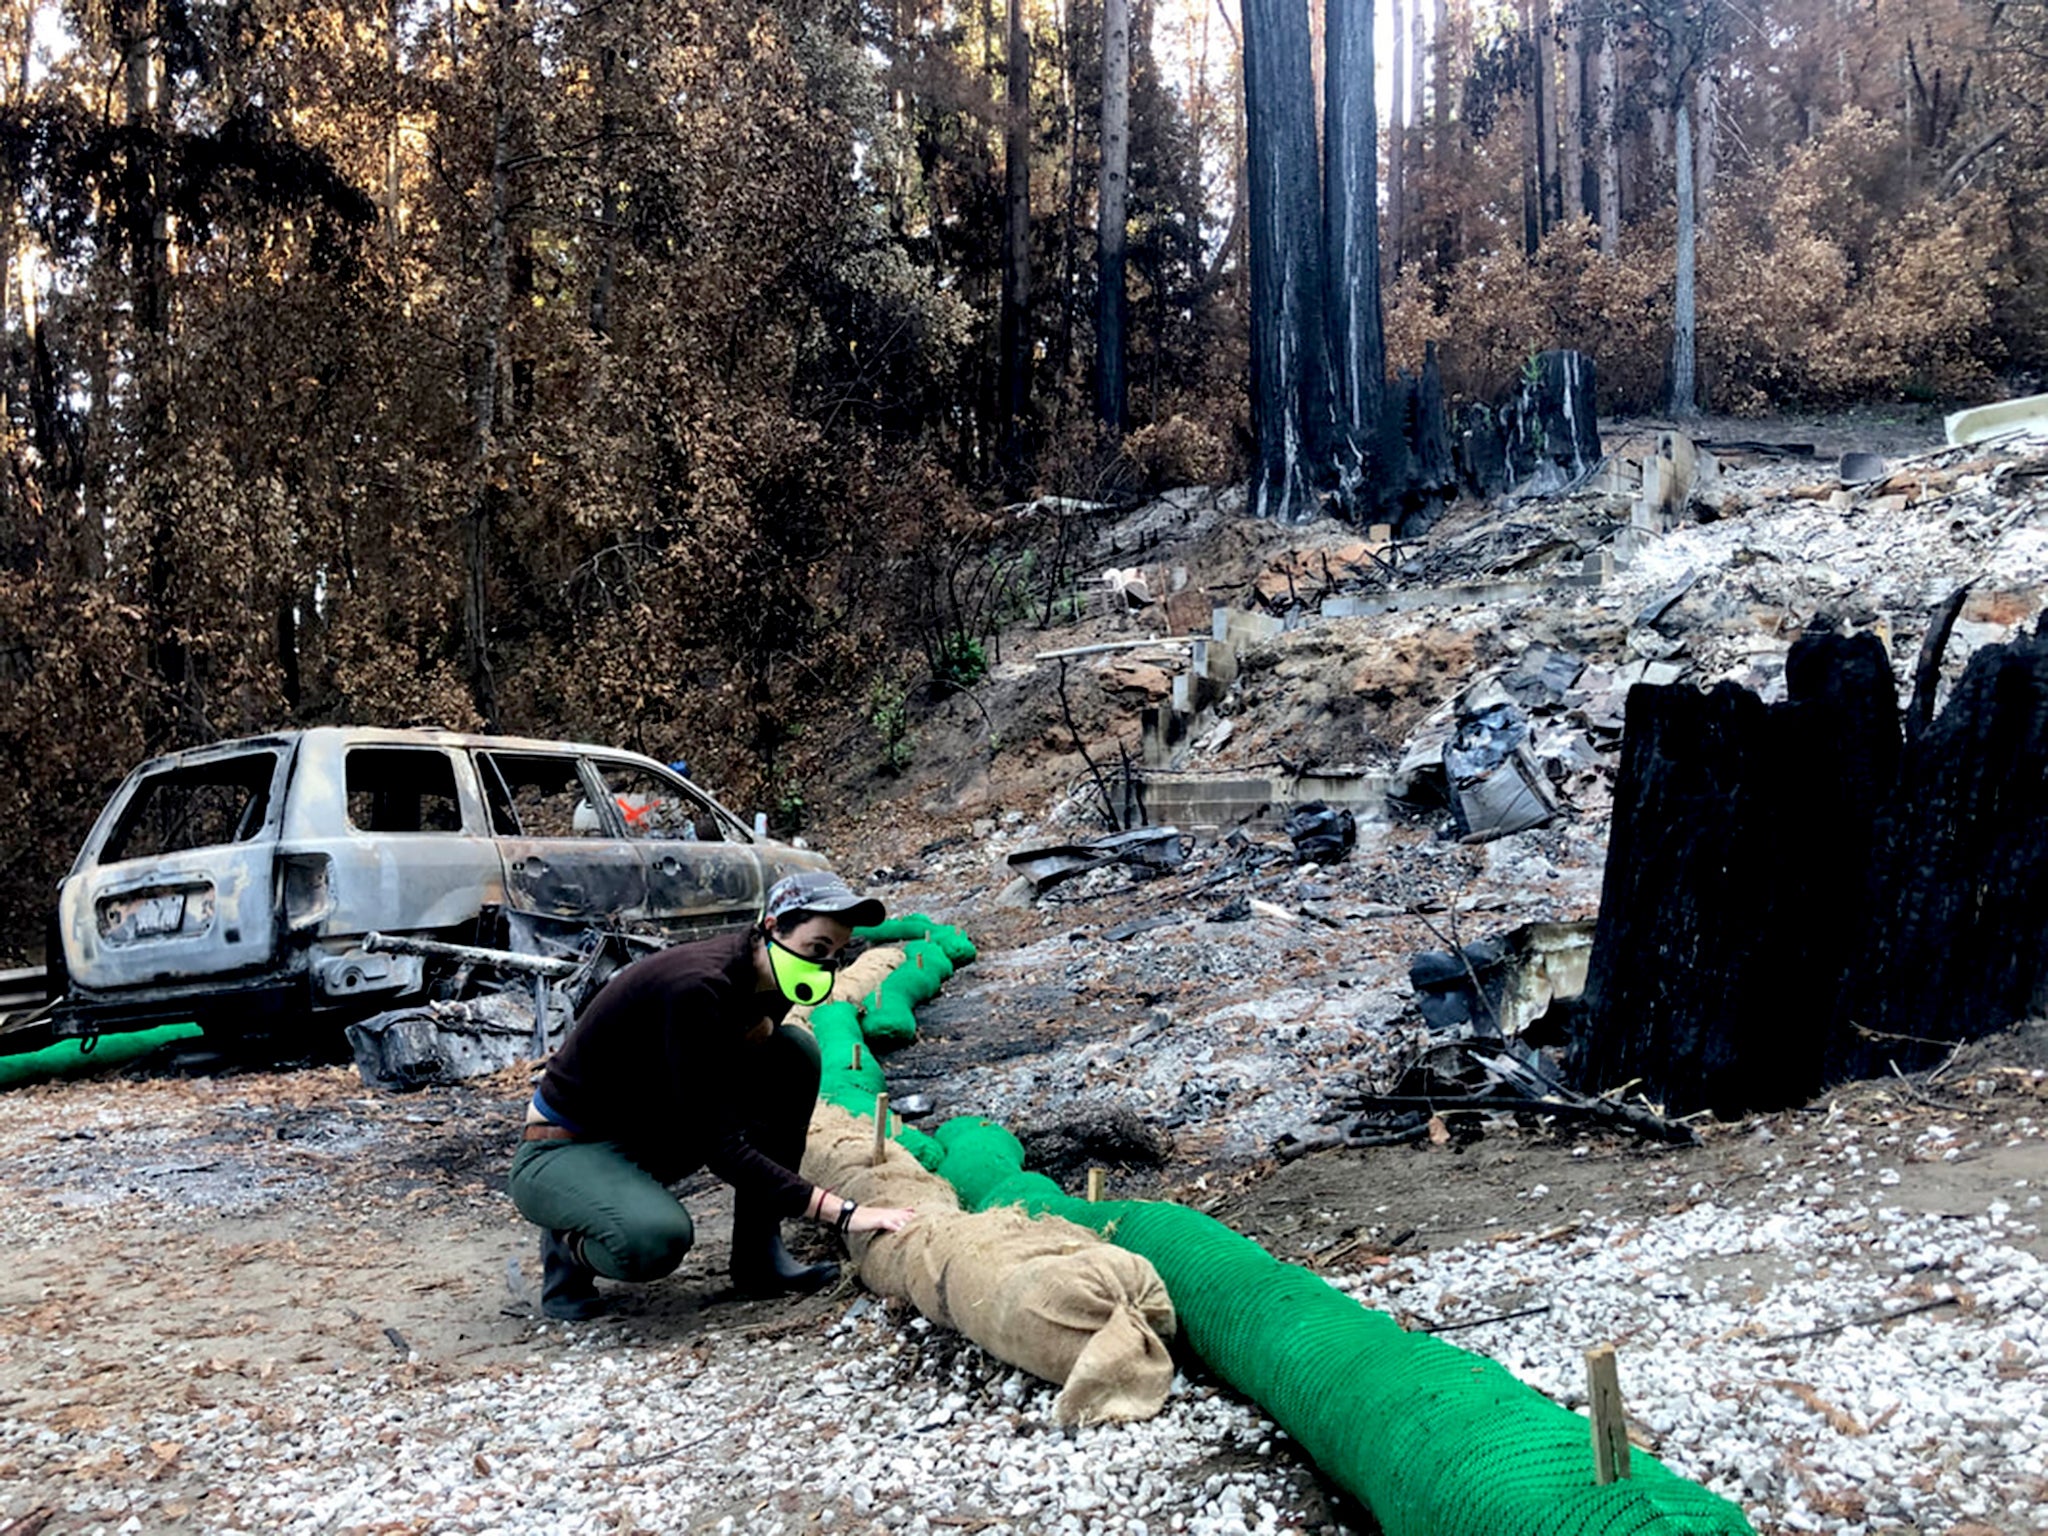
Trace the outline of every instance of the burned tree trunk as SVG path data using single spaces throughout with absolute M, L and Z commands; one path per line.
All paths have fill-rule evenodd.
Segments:
M 1585 998 L 1567 1061 L 1574 1082 L 1608 1087 L 1633 1080 L 1671 1115 L 1707 1109 L 1726 1115 L 1802 1102 L 1820 1086 L 1837 999 L 1867 929 L 1862 898 L 1877 813 L 1896 776 L 1900 731 L 1888 661 L 1874 638 L 1802 638 L 1788 663 L 1788 702 L 1771 707 L 1732 683 L 1703 694 L 1684 686 L 1632 690 L 1607 863 Z
M 1368 482 L 1370 456 L 1384 411 L 1386 364 L 1380 278 L 1376 111 L 1374 95 L 1373 0 L 1328 0 L 1326 48 L 1323 237 L 1328 306 L 1328 336 L 1333 369 L 1338 481 L 1346 506 L 1375 505 L 1378 499 Z
M 1586 196 L 1586 166 L 1585 99 L 1586 57 L 1583 22 L 1578 5 L 1567 3 L 1560 12 L 1561 42 L 1563 53 L 1563 100 L 1560 121 L 1560 147 L 1563 217 L 1571 220 L 1585 216 L 1596 204 Z
M 1005 210 L 999 338 L 1000 409 L 1002 418 L 1001 452 L 1006 482 L 1014 488 L 1021 483 L 1024 427 L 1030 387 L 1029 313 L 1030 291 L 1029 241 L 1030 229 L 1029 166 L 1030 138 L 1030 43 L 1024 0 L 1009 0 L 1004 144 Z
M 1806 637 L 1788 659 L 1788 703 L 1767 707 L 1743 689 L 1638 688 L 1631 693 L 1612 837 L 1585 998 L 1566 1053 L 1574 1084 L 1596 1091 L 1633 1080 L 1672 1114 L 1706 1108 L 1725 1115 L 1798 1103 L 1832 1082 L 1933 1063 L 1951 1048 L 2039 1011 L 2048 992 L 2048 848 L 2039 830 L 2048 812 L 2048 639 L 2039 634 L 1979 652 L 1934 724 L 1906 741 L 1889 660 L 1874 638 Z
M 1391 0 L 1391 92 L 1388 134 L 1388 197 L 1387 260 L 1397 275 L 1402 263 L 1406 200 L 1406 127 L 1408 58 L 1407 49 L 1407 0 Z M 1332 36 L 1330 53 L 1333 64 L 1336 59 L 1336 39 Z
M 1681 94 L 1676 104 L 1675 191 L 1677 228 L 1670 400 L 1670 411 L 1681 418 L 1696 415 L 1696 260 L 1695 173 L 1689 104 Z
M 1536 355 L 1510 389 L 1498 408 L 1510 478 L 1516 482 L 1533 480 L 1537 489 L 1554 490 L 1590 471 L 1602 458 L 1597 419 L 1597 368 L 1589 354 L 1553 349 Z
M 1771 889 L 1771 868 L 1761 843 L 1763 817 L 1752 786 L 1766 728 L 1764 707 L 1754 695 L 1726 683 L 1707 695 L 1684 688 L 1632 689 L 1627 706 L 1624 750 L 1586 993 L 1567 1055 L 1567 1076 L 1577 1085 L 1605 1088 L 1633 1082 L 1671 1116 L 1709 1107 L 1735 1112 L 1760 1091 L 1784 1104 L 1804 1097 L 1804 1078 L 1761 1085 L 1748 1081 L 1764 989 L 1754 967 L 1750 902 Z
M 1100 116 L 1101 156 L 1098 202 L 1098 273 L 1095 407 L 1098 420 L 1116 432 L 1122 432 L 1126 414 L 1125 331 L 1126 307 L 1126 195 L 1129 152 L 1129 0 L 1105 0 L 1102 19 L 1102 100 Z
M 1303 522 L 1318 514 L 1318 493 L 1333 481 L 1331 397 L 1320 248 L 1321 210 L 1307 13 L 1303 0 L 1247 0 L 1243 8 L 1250 204 L 1249 247 L 1251 278 L 1252 401 L 1258 448 L 1253 507 L 1256 516 Z
M 1599 159 L 1597 182 L 1601 256 L 1610 260 L 1618 259 L 1620 219 L 1620 157 L 1617 124 L 1618 109 L 1617 22 L 1611 15 L 1602 18 L 1597 68 L 1596 116 Z
M 1952 696 L 1932 725 L 1907 748 L 1895 793 L 1878 827 L 1875 865 L 1869 887 L 1875 922 L 1873 941 L 1844 999 L 1842 1024 L 1828 1062 L 1831 1076 L 1846 1077 L 1934 1064 L 1954 1041 L 1974 1039 L 2039 1010 L 2048 998 L 2048 843 L 2040 832 L 2048 817 L 2048 639 L 2038 633 L 1974 654 Z

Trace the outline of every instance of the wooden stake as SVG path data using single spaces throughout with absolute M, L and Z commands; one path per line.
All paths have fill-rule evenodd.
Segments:
M 879 1166 L 885 1161 L 888 1137 L 889 1115 L 889 1100 L 887 1092 L 876 1095 L 875 1112 L 875 1133 L 871 1161 L 872 1165 Z
M 1613 1344 L 1602 1344 L 1587 1351 L 1585 1356 L 1592 1421 L 1592 1436 L 1597 1484 L 1604 1485 L 1629 1477 L 1631 1449 L 1627 1434 L 1625 1410 L 1619 1387 L 1616 1353 Z
M 1091 1203 L 1099 1203 L 1104 1197 L 1106 1179 L 1105 1170 L 1099 1167 L 1092 1167 L 1088 1170 L 1086 1199 Z
M 851 1069 L 857 1073 L 862 1069 L 862 1047 L 859 1043 L 855 1043 L 852 1048 Z

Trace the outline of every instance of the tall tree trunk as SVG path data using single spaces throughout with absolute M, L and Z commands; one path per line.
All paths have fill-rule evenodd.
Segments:
M 1562 188 L 1562 216 L 1571 220 L 1583 217 L 1594 206 L 1586 196 L 1585 73 L 1584 29 L 1576 0 L 1566 0 L 1562 23 L 1563 71 L 1564 85 L 1560 133 Z
M 1689 416 L 1696 413 L 1695 362 L 1695 221 L 1694 169 L 1690 106 L 1682 90 L 1677 97 L 1675 113 L 1675 164 L 1677 232 L 1670 409 L 1674 415 Z
M 1434 0 L 1430 51 L 1432 76 L 1432 124 L 1438 147 L 1439 165 L 1448 160 L 1451 91 L 1450 78 L 1452 54 L 1448 0 Z
M 596 150 L 596 171 L 600 182 L 597 272 L 593 280 L 588 309 L 588 322 L 591 335 L 602 340 L 610 333 L 612 295 L 616 279 L 618 234 L 623 212 L 619 196 L 620 174 L 614 162 L 621 128 L 614 98 L 619 61 L 617 47 L 609 43 L 600 45 L 598 62 L 599 134 Z
M 1067 152 L 1065 157 L 1066 215 L 1059 223 L 1061 255 L 1057 289 L 1059 296 L 1060 319 L 1056 346 L 1050 354 L 1051 372 L 1056 377 L 1067 377 L 1075 350 L 1074 336 L 1078 326 L 1082 232 L 1084 216 L 1082 161 L 1084 139 L 1081 119 L 1079 79 L 1081 64 L 1077 43 L 1076 0 L 1061 0 L 1059 40 L 1060 116 L 1066 131 Z M 1064 425 L 1068 391 L 1061 390 L 1051 403 L 1055 428 Z
M 403 87 L 401 33 L 404 17 L 404 0 L 391 0 L 384 17 L 386 32 L 386 74 L 390 98 L 385 133 L 382 211 L 393 285 L 402 285 L 402 191 L 401 128 L 403 112 Z
M 130 373 L 134 410 L 133 457 L 138 494 L 129 507 L 143 532 L 145 603 L 148 616 L 150 669 L 159 691 L 147 714 L 150 746 L 160 748 L 204 740 L 208 733 L 186 635 L 190 617 L 179 612 L 176 524 L 162 469 L 175 428 L 176 400 L 171 380 L 169 214 L 162 201 L 165 180 L 162 156 L 165 129 L 171 119 L 154 0 L 126 0 L 117 13 L 123 75 L 123 107 L 128 138 L 121 196 L 129 226 Z
M 1197 255 L 1191 262 L 1192 275 L 1207 290 L 1206 276 L 1199 254 L 1204 247 L 1209 201 L 1207 179 L 1201 168 L 1206 167 L 1208 146 L 1215 129 L 1214 94 L 1206 87 L 1210 77 L 1211 41 L 1210 26 L 1215 7 L 1204 5 L 1196 7 L 1201 18 L 1196 45 L 1190 49 L 1187 61 L 1186 97 L 1189 107 L 1189 161 L 1198 171 L 1187 180 L 1182 216 Z
M 1652 58 L 1648 114 L 1648 152 L 1651 172 L 1650 185 L 1659 185 L 1667 173 L 1673 153 L 1673 124 L 1672 105 L 1677 96 L 1677 83 L 1673 74 L 1672 41 L 1667 35 L 1653 31 Z
M 1244 295 L 1249 278 L 1248 235 L 1249 211 L 1249 169 L 1245 63 L 1241 34 L 1231 31 L 1233 54 L 1230 74 L 1232 202 L 1231 218 L 1205 277 L 1204 287 L 1207 292 L 1219 292 L 1227 275 L 1234 294 Z
M 491 516 L 498 498 L 493 482 L 498 470 L 497 424 L 505 392 L 503 386 L 511 296 L 512 83 L 515 42 L 510 3 L 501 3 L 488 37 L 488 66 L 492 73 L 492 152 L 480 338 L 472 392 L 472 502 L 463 522 L 463 633 L 464 661 L 474 706 L 487 731 L 496 727 L 497 707 L 489 634 L 488 572 Z
M 1541 223 L 1538 189 L 1531 141 L 1536 131 L 1531 95 L 1525 95 L 1521 102 L 1523 114 L 1520 168 L 1524 252 L 1533 255 L 1540 243 Z M 1521 0 L 1520 18 L 1522 40 L 1526 43 L 1531 27 L 1531 0 Z
M 1616 126 L 1618 99 L 1615 20 L 1610 16 L 1602 19 L 1598 64 L 1597 114 L 1599 158 L 1598 188 L 1599 198 L 1600 250 L 1603 257 L 1612 260 L 1619 256 L 1620 202 L 1619 145 Z
M 1549 128 L 1545 111 L 1547 103 L 1543 66 L 1547 53 L 1541 44 L 1541 32 L 1538 22 L 1538 0 L 1521 0 L 1523 37 L 1531 65 L 1530 87 L 1524 104 L 1524 253 L 1535 254 L 1548 225 Z
M 1426 163 L 1425 141 L 1426 67 L 1424 32 L 1424 0 L 1411 0 L 1410 34 L 1409 103 L 1406 125 L 1407 147 L 1404 154 L 1405 190 L 1406 205 L 1402 213 L 1403 226 L 1411 242 L 1418 240 L 1417 231 L 1422 225 L 1425 193 L 1424 178 Z
M 1328 0 L 1325 105 L 1323 240 L 1328 302 L 1328 333 L 1334 383 L 1335 441 L 1340 498 L 1348 510 L 1373 504 L 1369 462 L 1383 411 L 1386 360 L 1380 282 L 1373 0 Z
M 1536 146 L 1539 205 L 1542 231 L 1546 234 L 1562 217 L 1556 136 L 1555 52 L 1552 36 L 1552 20 L 1549 0 L 1532 0 L 1532 38 L 1534 67 L 1533 104 L 1538 128 Z
M 1719 87 L 1713 71 L 1702 62 L 1695 83 L 1696 122 L 1694 131 L 1695 161 L 1695 196 L 1699 239 L 1706 241 L 1711 233 L 1714 186 L 1718 171 L 1719 125 Z
M 1130 76 L 1129 0 L 1103 0 L 1103 74 L 1101 120 L 1101 159 L 1098 212 L 1098 293 L 1095 407 L 1098 420 L 1120 433 L 1126 418 L 1125 330 L 1126 318 L 1125 248 Z
M 1406 145 L 1405 120 L 1408 96 L 1407 0 L 1391 0 L 1391 40 L 1387 207 L 1388 212 L 1387 263 L 1396 274 L 1401 270 L 1404 250 L 1406 193 Z
M 1005 213 L 1000 330 L 1000 407 L 1002 418 L 1002 455 L 1006 480 L 1014 491 L 1022 473 L 1024 418 L 1028 403 L 1030 368 L 1028 324 L 1029 293 L 1030 175 L 1029 40 L 1024 0 L 1009 0 L 1005 140 Z
M 1438 169 L 1438 209 L 1434 217 L 1425 221 L 1430 228 L 1439 272 L 1446 270 L 1455 262 L 1459 220 L 1445 205 L 1446 199 L 1442 189 L 1449 185 L 1453 167 L 1463 162 L 1463 125 L 1454 124 L 1451 111 L 1453 51 L 1449 0 L 1434 0 L 1431 51 L 1433 101 L 1432 106 L 1432 134 L 1434 162 Z
M 1243 11 L 1248 144 L 1253 406 L 1259 458 L 1254 515 L 1301 522 L 1317 515 L 1317 493 L 1334 481 L 1330 383 L 1320 251 L 1321 215 L 1306 7 L 1302 0 L 1245 0 Z

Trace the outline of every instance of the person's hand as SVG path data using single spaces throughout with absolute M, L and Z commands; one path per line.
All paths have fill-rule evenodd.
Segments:
M 863 1204 L 856 1206 L 847 1228 L 848 1234 L 861 1233 L 896 1232 L 902 1230 L 916 1215 L 914 1208 L 871 1207 Z

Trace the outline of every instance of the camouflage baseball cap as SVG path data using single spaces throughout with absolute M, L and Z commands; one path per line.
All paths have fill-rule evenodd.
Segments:
M 884 905 L 879 898 L 858 896 L 839 876 L 828 871 L 802 871 L 783 878 L 770 889 L 764 907 L 764 917 L 775 921 L 793 912 L 830 916 L 852 927 L 870 926 L 881 922 L 885 915 Z

